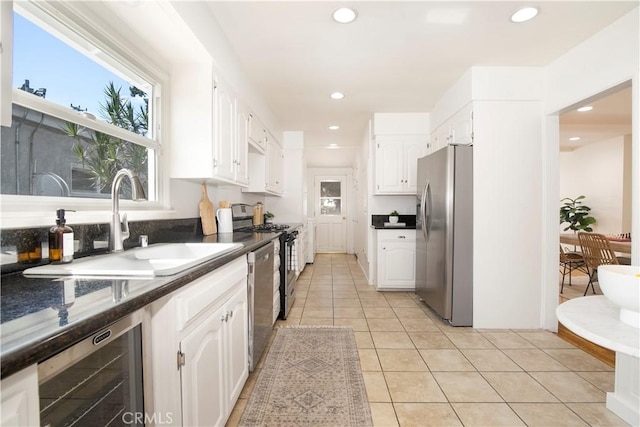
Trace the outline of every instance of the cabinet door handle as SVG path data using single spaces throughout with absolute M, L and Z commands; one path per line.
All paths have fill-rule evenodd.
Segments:
M 222 315 L 221 317 L 221 321 L 224 322 L 226 321 L 226 319 L 225 315 Z
M 232 318 L 233 316 L 233 311 L 230 311 L 228 314 L 229 318 Z
M 402 235 L 397 237 L 400 239 L 404 239 L 407 237 L 403 235 Z

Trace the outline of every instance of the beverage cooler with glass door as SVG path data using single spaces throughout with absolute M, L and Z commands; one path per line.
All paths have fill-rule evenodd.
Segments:
M 145 421 L 144 413 L 142 355 L 142 324 L 140 312 L 136 312 L 94 334 L 38 365 L 41 426 L 79 426 L 144 425 Z

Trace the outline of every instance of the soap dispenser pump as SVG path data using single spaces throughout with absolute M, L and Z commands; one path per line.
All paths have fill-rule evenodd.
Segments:
M 56 225 L 50 228 L 49 233 L 49 261 L 57 263 L 69 263 L 73 260 L 74 246 L 74 236 L 73 229 L 66 225 L 65 210 L 59 208 L 56 212 L 57 216 L 56 221 Z

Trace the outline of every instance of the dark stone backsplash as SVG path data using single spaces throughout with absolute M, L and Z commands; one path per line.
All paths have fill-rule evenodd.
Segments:
M 30 267 L 48 263 L 48 253 L 43 248 L 48 248 L 48 227 L 5 229 L 0 230 L 0 249 L 2 253 L 1 274 L 21 271 Z M 202 226 L 199 218 L 188 218 L 186 219 L 158 220 L 129 222 L 130 237 L 124 241 L 124 248 L 129 249 L 140 245 L 139 240 L 139 235 L 147 235 L 149 243 L 191 241 L 198 237 L 202 237 Z M 74 230 L 74 240 L 78 242 L 78 246 L 74 254 L 74 259 L 90 255 L 94 255 L 108 252 L 108 246 L 110 227 L 109 223 L 93 224 L 75 224 L 67 223 Z M 10 256 L 15 253 L 15 258 Z

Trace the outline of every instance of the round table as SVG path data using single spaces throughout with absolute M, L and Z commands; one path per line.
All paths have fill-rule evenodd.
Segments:
M 615 381 L 615 391 L 607 393 L 606 407 L 631 425 L 640 425 L 640 330 L 624 323 L 619 320 L 619 307 L 615 305 L 604 296 L 590 296 L 573 299 L 559 305 L 556 312 L 559 321 L 568 329 L 587 340 L 616 352 Z

